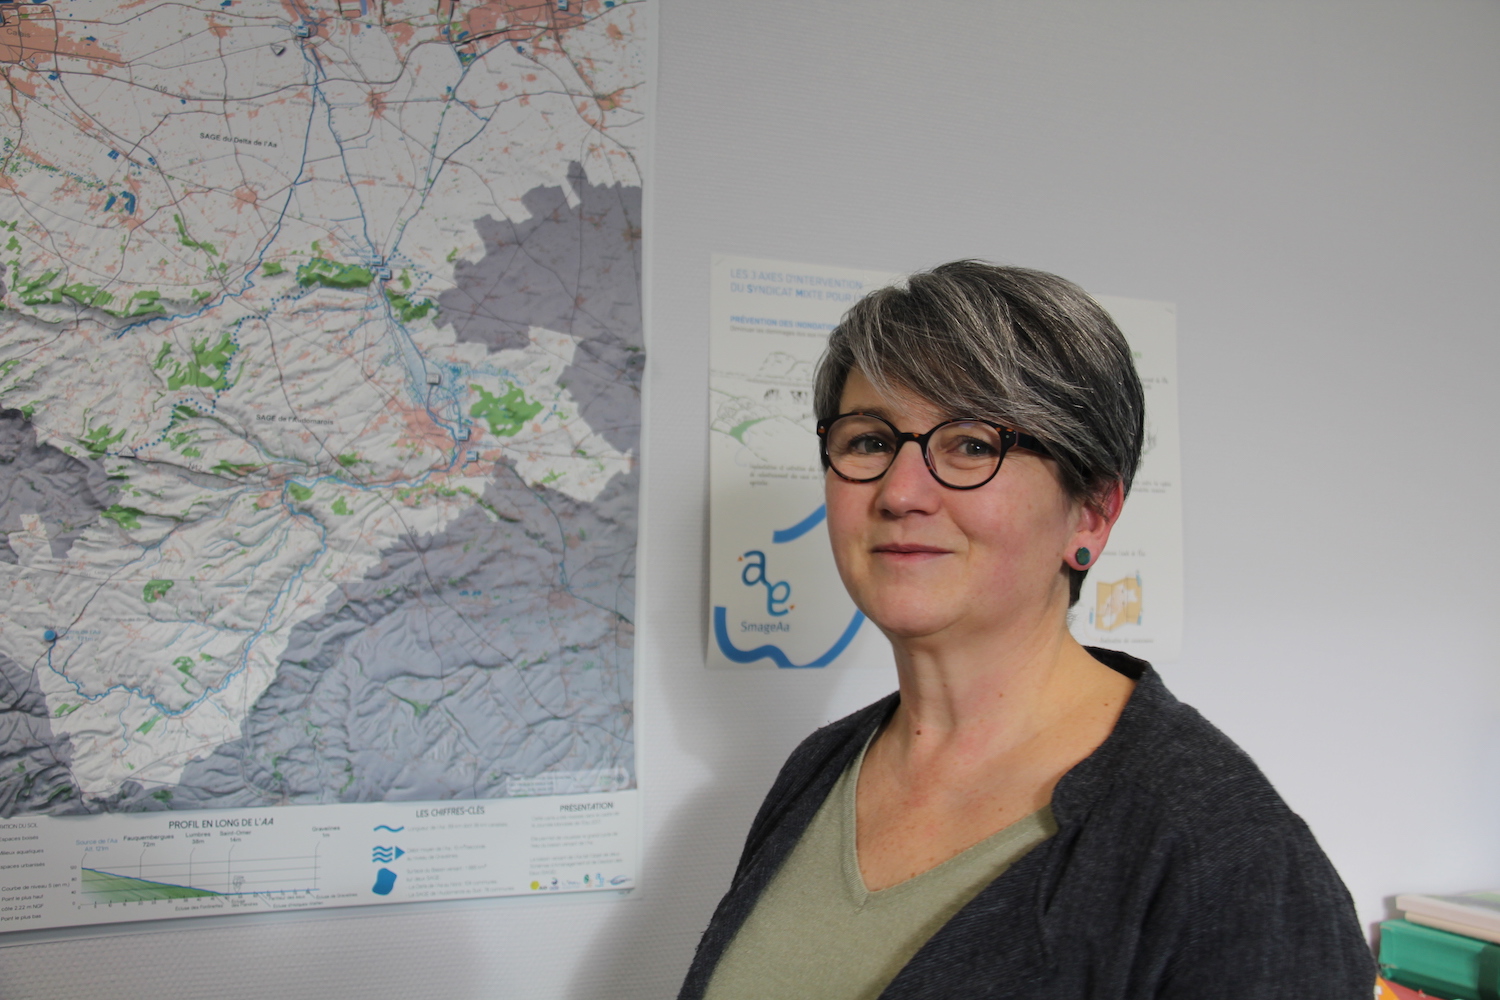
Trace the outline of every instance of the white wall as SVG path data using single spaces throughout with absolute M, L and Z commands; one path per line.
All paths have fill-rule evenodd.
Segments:
M 1054 270 L 1097 292 L 1178 302 L 1187 592 L 1184 657 L 1162 669 L 1169 685 L 1247 747 L 1324 843 L 1368 922 L 1381 918 L 1391 893 L 1500 885 L 1500 678 L 1494 569 L 1497 399 L 1488 383 L 1500 369 L 1495 294 L 1500 285 L 1499 4 L 1492 2 L 1173 2 L 663 1 L 650 262 L 651 311 L 640 697 L 648 850 L 642 898 L 624 901 L 496 901 L 0 939 L 0 996 L 17 997 L 482 997 L 656 998 L 674 993 L 696 939 L 728 877 L 747 823 L 782 757 L 806 731 L 884 692 L 892 682 L 882 671 L 709 673 L 703 669 L 708 261 L 714 251 L 896 270 L 972 255 Z

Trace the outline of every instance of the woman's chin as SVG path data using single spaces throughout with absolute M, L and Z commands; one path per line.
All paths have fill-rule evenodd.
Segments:
M 918 640 L 945 632 L 952 628 L 957 622 L 951 608 L 902 606 L 904 607 L 873 607 L 865 611 L 867 617 L 891 640 Z

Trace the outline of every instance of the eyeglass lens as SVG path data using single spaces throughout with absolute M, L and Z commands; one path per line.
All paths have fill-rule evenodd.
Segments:
M 999 430 L 981 422 L 952 421 L 935 428 L 926 444 L 926 461 L 940 483 L 959 488 L 975 486 L 986 481 L 995 474 L 1005 450 Z M 826 432 L 826 446 L 828 459 L 837 473 L 851 480 L 870 480 L 882 476 L 894 462 L 900 442 L 895 429 L 880 418 L 864 414 L 849 414 L 836 419 Z

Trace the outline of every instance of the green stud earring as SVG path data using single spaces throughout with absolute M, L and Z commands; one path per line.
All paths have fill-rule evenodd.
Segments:
M 1087 566 L 1091 559 L 1091 554 L 1089 549 L 1085 547 L 1079 547 L 1075 553 L 1075 558 L 1080 567 Z

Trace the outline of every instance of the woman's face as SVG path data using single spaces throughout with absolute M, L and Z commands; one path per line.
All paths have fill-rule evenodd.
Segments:
M 940 484 L 931 476 L 915 443 L 907 443 L 883 477 L 870 483 L 851 483 L 828 471 L 825 478 L 828 525 L 838 571 L 857 606 L 892 638 L 971 638 L 987 632 L 1059 628 L 1067 605 L 1068 586 L 1062 563 L 1082 544 L 1101 552 L 1110 525 L 1089 508 L 1070 499 L 1060 484 L 1053 461 L 1032 453 L 1012 448 L 993 480 L 974 490 L 952 490 Z M 884 417 L 899 430 L 922 433 L 948 419 L 966 415 L 945 412 L 923 399 L 879 394 L 861 372 L 851 371 L 841 396 L 840 413 L 863 411 Z

